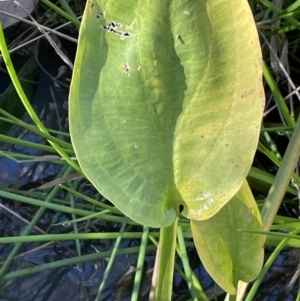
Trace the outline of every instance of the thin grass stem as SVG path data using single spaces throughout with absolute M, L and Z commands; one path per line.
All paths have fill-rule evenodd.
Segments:
M 5 116 L 12 121 L 12 123 L 20 126 L 35 134 L 48 140 L 52 141 L 57 144 L 66 149 L 69 149 L 73 151 L 73 148 L 71 144 L 55 137 L 38 129 L 37 127 L 29 124 L 17 118 L 0 108 L 0 114 L 1 114 Z
M 263 280 L 263 279 L 267 272 L 270 268 L 272 264 L 278 255 L 285 246 L 289 239 L 289 237 L 285 237 L 275 249 L 270 256 L 266 262 L 262 270 L 257 278 L 253 284 L 245 300 L 246 301 L 251 301 L 253 300 L 258 289 Z M 300 228 L 297 229 L 291 232 L 292 235 L 294 235 L 300 232 Z
M 102 294 L 105 287 L 106 282 L 113 265 L 118 250 L 121 242 L 121 240 L 124 234 L 124 230 L 126 226 L 127 222 L 127 218 L 125 217 L 121 225 L 121 227 L 116 240 L 114 246 L 112 250 L 104 273 L 103 278 L 99 287 L 95 300 L 96 301 L 100 300 Z
M 0 24 L 0 49 L 2 53 L 3 58 L 9 74 L 13 84 L 21 100 L 29 115 L 41 131 L 48 134 L 47 130 L 41 121 L 32 107 L 21 85 L 12 63 L 7 47 L 4 36 L 1 23 Z M 71 166 L 78 172 L 83 175 L 82 171 L 78 164 L 71 160 L 64 150 L 58 145 L 50 140 L 47 140 L 50 144 L 69 164 Z
M 12 261 L 20 249 L 22 245 L 21 241 L 14 246 L 14 247 L 8 256 L 1 268 L 0 273 L 0 279 L 3 278 L 3 277 L 10 265 Z M 32 230 L 36 225 L 44 213 L 46 209 L 46 207 L 42 206 L 40 206 L 37 212 L 23 233 L 25 236 L 30 234 Z M 51 190 L 46 199 L 41 203 L 48 204 L 52 204 L 50 203 L 60 190 L 60 186 L 56 186 Z M 64 171 L 61 172 L 65 175 L 69 174 L 72 170 L 71 166 Z M 16 195 L 12 193 L 10 193 L 11 198 L 8 198 L 14 200 L 16 199 Z M 0 190 L 2 197 L 6 197 L 4 196 L 8 194 L 1 190 Z
M 192 280 L 192 275 L 190 266 L 186 249 L 183 233 L 182 229 L 179 225 L 177 228 L 177 238 L 179 247 L 179 251 L 181 255 L 181 258 L 183 265 L 186 277 L 188 288 L 189 286 L 190 293 L 193 301 L 198 301 L 198 300 L 195 289 L 194 284 Z
M 131 297 L 131 301 L 138 301 L 140 288 L 142 281 L 143 270 L 145 257 L 147 246 L 149 231 L 149 227 L 144 226 L 143 231 L 143 236 L 142 234 L 140 249 L 137 262 L 136 271 L 134 279 L 134 285 Z M 159 233 L 155 233 L 158 234 L 159 236 Z M 153 232 L 152 235 L 154 234 Z
M 94 254 L 84 255 L 63 260 L 53 262 L 23 269 L 8 273 L 1 280 L 7 280 L 19 277 L 22 277 L 47 270 L 61 267 L 66 266 L 74 265 L 80 263 L 86 262 L 92 260 L 99 260 L 105 258 L 110 257 L 112 251 L 106 251 Z M 131 247 L 129 248 L 119 249 L 116 254 L 117 255 L 131 254 L 135 254 L 139 252 L 139 247 Z M 157 248 L 154 246 L 147 246 L 147 252 L 153 251 Z

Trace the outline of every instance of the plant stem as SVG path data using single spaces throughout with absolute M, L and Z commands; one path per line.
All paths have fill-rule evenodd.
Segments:
M 229 301 L 236 301 L 236 295 L 229 295 Z
M 179 249 L 180 254 L 186 277 L 186 279 L 190 292 L 193 301 L 198 301 L 198 300 L 195 288 L 192 277 L 192 270 L 189 263 L 188 256 L 185 244 L 183 233 L 181 226 L 178 226 L 177 229 L 177 237 Z
M 272 225 L 274 219 L 290 181 L 294 170 L 300 155 L 300 118 L 298 118 L 295 128 L 278 171 L 276 175 L 273 183 L 270 189 L 267 197 L 261 211 L 263 222 L 263 230 L 268 231 Z
M 131 301 L 138 301 L 140 288 L 142 285 L 142 280 L 144 265 L 145 257 L 147 249 L 147 245 L 149 233 L 149 227 L 144 226 L 143 233 L 141 241 L 136 270 L 134 281 L 134 285 L 131 298 Z
M 105 287 L 105 285 L 107 281 L 107 279 L 112 269 L 113 265 L 115 261 L 115 258 L 121 242 L 124 232 L 127 222 L 127 217 L 124 217 L 119 233 L 113 248 L 103 276 L 103 278 L 99 287 L 95 300 L 96 301 L 100 300 L 102 294 Z
M 263 62 L 263 73 L 264 77 L 270 88 L 275 98 L 277 104 L 280 109 L 285 120 L 285 121 L 289 127 L 293 127 L 295 122 L 294 121 L 291 116 L 288 108 L 283 98 L 275 80 L 272 75 L 271 71 L 270 70 L 265 62 Z
M 22 242 L 21 244 L 20 242 L 15 244 L 15 245 L 6 259 L 2 266 L 0 270 L 0 280 L 4 276 L 14 258 L 22 246 Z M 44 213 L 46 209 L 45 207 L 41 206 L 40 207 L 22 234 L 23 235 L 29 235 Z M 46 199 L 44 200 L 44 204 L 49 204 L 58 193 L 60 191 L 60 187 L 56 186 L 49 192 Z M 69 167 L 61 174 L 65 175 L 69 174 L 71 171 L 71 167 Z M 6 193 L 2 190 L 0 190 L 0 193 Z M 10 194 L 15 196 L 17 196 L 14 194 Z
M 72 22 L 76 27 L 78 30 L 80 26 L 80 21 L 77 20 L 73 15 L 74 14 L 70 14 L 61 9 L 50 1 L 48 0 L 41 0 L 41 2 L 42 2 L 57 13 L 61 16 Z
M 155 296 L 155 300 L 160 301 L 171 301 L 172 295 L 172 289 L 174 268 L 175 256 L 176 236 L 177 230 L 178 216 L 172 225 L 168 227 L 162 228 L 160 231 L 160 239 L 158 249 L 158 269 L 157 274 Z
M 298 118 L 296 125 L 280 166 L 273 183 L 266 198 L 265 202 L 261 211 L 263 226 L 263 231 L 269 231 L 271 227 L 280 205 L 284 195 L 285 194 L 290 181 L 294 170 L 300 155 L 300 118 Z M 249 285 L 243 282 L 240 288 L 244 289 Z M 242 296 L 238 300 L 242 300 Z
M 36 113 L 33 109 L 24 91 L 17 75 L 14 68 L 8 51 L 1 23 L 0 24 L 0 50 L 7 69 L 8 73 L 15 88 L 17 93 L 19 96 L 28 114 L 35 123 L 40 131 L 44 132 L 45 134 L 49 135 L 48 131 L 39 118 Z M 84 176 L 83 172 L 77 163 L 72 160 L 67 154 L 64 149 L 63 149 L 57 144 L 50 140 L 48 140 L 49 144 L 53 147 L 60 156 L 65 159 L 68 164 L 73 167 L 73 169 L 80 173 L 80 174 Z
M 254 300 L 255 296 L 256 293 L 265 276 L 269 270 L 271 266 L 277 257 L 284 247 L 286 247 L 287 242 L 290 240 L 290 237 L 286 237 L 280 242 L 266 262 L 263 268 L 258 277 L 253 284 L 249 292 L 245 301 L 250 301 Z M 294 235 L 299 233 L 300 232 L 300 228 L 298 228 L 293 231 L 290 234 Z

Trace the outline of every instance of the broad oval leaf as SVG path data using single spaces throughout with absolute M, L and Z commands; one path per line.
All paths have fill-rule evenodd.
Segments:
M 256 203 L 246 180 L 238 192 L 216 215 L 204 221 L 195 221 L 191 220 L 191 226 L 193 237 L 198 254 L 204 266 L 210 275 L 216 282 L 219 286 L 232 295 L 236 294 L 237 285 L 239 280 L 249 282 L 256 278 L 260 272 L 263 262 L 265 236 L 236 230 L 241 229 L 262 231 L 262 220 Z
M 143 224 L 156 227 L 169 226 L 174 220 L 180 203 L 184 205 L 184 215 L 193 219 L 207 219 L 218 211 L 239 189 L 250 167 L 256 147 L 263 107 L 263 97 L 261 81 L 261 57 L 255 26 L 246 0 L 216 1 L 176 0 L 148 1 L 126 0 L 90 0 L 87 4 L 80 31 L 79 42 L 70 96 L 70 131 L 77 158 L 85 174 L 101 193 L 132 219 Z

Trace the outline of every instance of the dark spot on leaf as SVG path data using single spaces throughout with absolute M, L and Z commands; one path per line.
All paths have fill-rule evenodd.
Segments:
M 125 28 L 124 26 L 119 23 L 113 21 L 108 24 L 104 26 L 102 26 L 102 30 L 103 29 L 108 32 L 113 33 L 117 35 L 122 39 L 132 36 L 129 32 L 124 32 L 119 29 L 120 28 Z
M 181 44 L 185 44 L 185 43 L 181 35 L 178 35 L 177 37 Z
M 251 89 L 246 91 L 242 94 L 241 93 L 241 97 L 242 99 L 247 97 L 254 93 L 255 91 L 255 89 Z

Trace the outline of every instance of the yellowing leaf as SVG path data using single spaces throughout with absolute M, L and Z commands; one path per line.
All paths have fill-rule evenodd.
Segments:
M 265 238 L 263 235 L 237 231 L 239 229 L 243 229 L 261 231 L 262 227 L 261 217 L 257 206 L 247 182 L 246 181 L 238 192 L 215 216 L 203 221 L 195 221 L 191 220 L 191 227 L 194 240 L 199 256 L 204 266 L 213 279 L 227 292 L 235 295 L 238 281 L 250 282 L 257 277 L 261 269 L 263 261 L 263 246 Z

